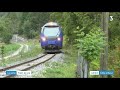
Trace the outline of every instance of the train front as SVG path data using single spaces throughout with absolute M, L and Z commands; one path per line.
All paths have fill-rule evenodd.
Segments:
M 53 50 L 58 50 L 62 49 L 63 38 L 63 34 L 60 26 L 56 23 L 48 23 L 44 26 L 43 27 L 41 33 L 41 46 L 43 49 L 52 51 Z

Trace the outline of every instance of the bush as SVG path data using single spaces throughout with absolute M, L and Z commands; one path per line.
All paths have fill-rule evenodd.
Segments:
M 101 32 L 100 28 L 96 27 L 94 27 L 89 33 L 85 35 L 83 31 L 80 32 L 82 33 L 78 35 L 83 38 L 78 38 L 76 39 L 78 42 L 77 46 L 79 49 L 81 55 L 87 60 L 91 61 L 99 58 L 101 51 L 105 44 L 104 38 L 103 35 L 104 35 L 102 31 Z
M 3 37 L 3 42 L 6 42 L 4 43 L 9 44 L 10 42 L 11 37 L 12 39 L 12 34 L 8 33 Z

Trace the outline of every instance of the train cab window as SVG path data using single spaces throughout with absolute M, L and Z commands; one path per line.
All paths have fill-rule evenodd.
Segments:
M 55 36 L 59 35 L 60 32 L 59 27 L 45 27 L 43 32 L 45 36 Z

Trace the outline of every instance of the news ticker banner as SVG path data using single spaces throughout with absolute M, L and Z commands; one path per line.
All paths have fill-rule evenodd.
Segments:
M 112 70 L 102 70 L 98 71 L 90 71 L 90 75 L 114 75 L 114 71 Z
M 2 73 L 0 73 L 0 77 L 3 77 L 8 75 L 17 76 L 31 76 L 31 71 L 20 71 L 12 70 L 8 70 Z
M 8 70 L 2 73 L 0 73 L 0 77 L 2 78 L 2 77 L 7 75 L 18 76 L 31 76 L 31 71 L 20 71 L 12 70 Z M 90 75 L 114 75 L 114 71 L 112 70 L 102 70 L 98 71 L 90 71 Z

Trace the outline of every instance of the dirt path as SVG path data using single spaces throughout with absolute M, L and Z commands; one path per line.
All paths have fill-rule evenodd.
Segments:
M 24 44 L 25 48 L 24 49 L 24 53 L 28 51 L 29 46 L 26 44 Z
M 13 53 L 12 54 L 5 57 L 3 58 L 6 59 L 7 59 L 14 56 L 19 54 L 22 49 L 23 49 L 24 45 L 20 44 L 21 46 L 18 50 Z M 1 57 L 0 59 L 1 61 Z
M 8 58 L 18 55 L 23 49 L 24 51 L 23 50 L 24 53 L 28 51 L 29 47 L 27 44 L 20 44 L 21 47 L 16 51 L 10 55 L 9 55 L 5 57 L 4 58 L 4 59 L 8 59 Z M 14 42 L 18 43 L 25 42 L 27 40 L 23 38 L 18 36 L 19 35 L 13 35 L 13 38 L 11 40 L 12 43 L 16 43 Z M 1 57 L 0 60 L 2 59 Z
M 26 44 L 20 44 L 20 48 L 16 51 L 10 55 L 9 55 L 5 57 L 4 58 L 4 59 L 8 59 L 9 58 L 17 55 L 24 49 L 24 53 L 28 51 L 28 45 Z M 1 57 L 0 60 L 2 59 Z M 24 48 L 24 47 L 25 47 L 26 48 Z

